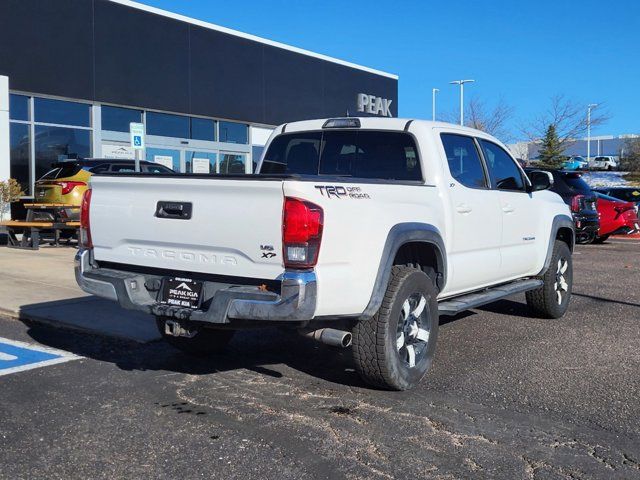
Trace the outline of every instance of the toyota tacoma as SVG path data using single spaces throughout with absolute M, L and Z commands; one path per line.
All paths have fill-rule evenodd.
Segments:
M 223 349 L 236 330 L 264 326 L 287 326 L 323 342 L 352 348 L 355 367 L 365 381 L 380 388 L 406 390 L 418 384 L 433 361 L 440 316 L 454 314 L 525 291 L 528 305 L 539 315 L 557 319 L 565 313 L 571 298 L 574 227 L 569 208 L 558 195 L 548 190 L 553 181 L 548 172 L 530 172 L 528 177 L 501 142 L 481 131 L 449 124 L 415 120 L 367 117 L 314 120 L 284 124 L 274 130 L 254 175 L 156 175 L 137 173 L 93 175 L 81 206 L 80 250 L 76 259 L 77 283 L 87 292 L 119 302 L 122 307 L 143 311 L 155 316 L 161 334 L 173 345 L 195 355 Z

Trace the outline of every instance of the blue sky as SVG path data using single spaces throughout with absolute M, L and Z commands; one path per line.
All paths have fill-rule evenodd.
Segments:
M 597 129 L 594 134 L 640 133 L 640 2 L 632 0 L 601 2 L 592 0 L 482 1 L 429 1 L 327 0 L 319 1 L 251 0 L 222 1 L 200 0 L 141 0 L 146 4 L 399 75 L 399 116 L 404 117 L 431 118 L 431 88 L 439 88 L 438 111 L 456 111 L 458 103 L 458 89 L 447 82 L 461 78 L 472 78 L 477 81 L 465 90 L 466 98 L 474 96 L 491 107 L 501 99 L 514 108 L 513 133 L 518 137 L 518 126 L 548 107 L 550 97 L 559 93 L 584 105 L 603 102 L 611 118 L 605 125 Z

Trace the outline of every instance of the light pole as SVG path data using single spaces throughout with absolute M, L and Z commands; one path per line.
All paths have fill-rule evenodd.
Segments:
M 596 108 L 599 104 L 589 104 L 587 108 L 587 165 L 591 166 L 590 165 L 590 140 L 591 134 L 590 136 L 591 122 L 591 110 Z
M 450 84 L 456 84 L 460 86 L 460 125 L 463 126 L 464 124 L 464 112 L 463 108 L 464 102 L 464 84 L 467 83 L 471 83 L 476 81 L 472 79 L 464 79 L 466 80 L 461 80 L 451 81 Z
M 436 119 L 436 93 L 440 91 L 438 90 L 440 89 L 434 88 L 432 90 L 432 120 L 435 121 Z

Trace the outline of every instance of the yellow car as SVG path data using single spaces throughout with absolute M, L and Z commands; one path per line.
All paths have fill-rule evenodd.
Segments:
M 95 159 L 88 159 L 86 160 L 71 160 L 54 163 L 51 170 L 41 177 L 35 184 L 35 203 L 52 203 L 70 205 L 77 207 L 81 205 L 82 196 L 87 188 L 89 180 L 92 174 L 105 172 L 116 173 L 134 172 L 135 166 L 134 160 Z M 174 171 L 162 165 L 152 162 L 140 161 L 142 172 L 164 174 L 174 173 Z M 61 216 L 75 220 L 79 218 L 79 208 L 72 208 L 61 211 Z

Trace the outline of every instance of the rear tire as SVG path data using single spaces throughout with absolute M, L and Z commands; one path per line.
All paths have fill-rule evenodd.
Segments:
M 417 385 L 424 376 L 431 365 L 435 351 L 438 329 L 437 289 L 432 279 L 424 272 L 415 268 L 403 266 L 394 266 L 385 295 L 379 310 L 372 318 L 358 322 L 353 331 L 353 352 L 356 369 L 364 381 L 374 386 L 392 390 L 407 390 Z
M 605 235 L 601 236 L 596 236 L 592 243 L 596 244 L 600 244 L 604 243 L 608 239 L 610 235 Z
M 546 272 L 539 278 L 543 280 L 543 284 L 540 288 L 526 292 L 526 300 L 529 307 L 535 312 L 543 317 L 556 319 L 562 317 L 568 309 L 571 297 L 573 278 L 571 251 L 566 243 L 557 239 L 554 244 L 554 248 L 550 265 Z
M 175 337 L 165 333 L 165 321 L 169 318 L 161 317 L 156 317 L 156 324 L 160 333 L 165 341 L 174 347 L 190 355 L 200 357 L 223 351 L 232 338 L 235 332 L 234 330 L 229 330 L 205 328 L 196 328 L 197 332 L 195 336 L 191 338 L 183 337 Z

